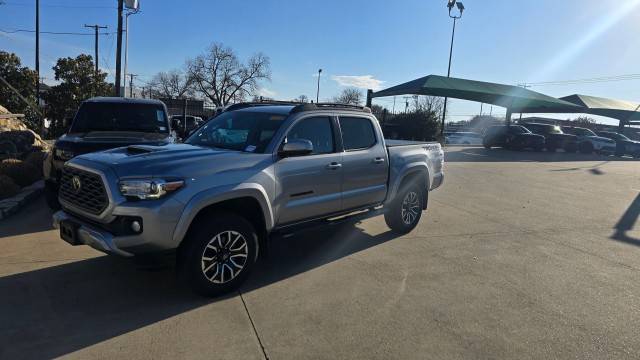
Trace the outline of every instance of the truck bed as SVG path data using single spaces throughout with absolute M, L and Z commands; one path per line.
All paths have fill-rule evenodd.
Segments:
M 428 142 L 422 141 L 398 140 L 385 139 L 385 143 L 387 148 L 400 146 L 413 145 L 437 144 L 439 142 L 431 141 Z

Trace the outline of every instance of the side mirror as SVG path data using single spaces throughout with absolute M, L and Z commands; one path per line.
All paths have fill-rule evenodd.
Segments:
M 310 140 L 302 139 L 295 139 L 286 142 L 279 151 L 279 155 L 282 157 L 291 157 L 307 155 L 313 153 L 313 145 Z

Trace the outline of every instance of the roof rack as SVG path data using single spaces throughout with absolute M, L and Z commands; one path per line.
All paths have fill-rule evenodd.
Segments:
M 224 110 L 225 112 L 254 107 L 285 105 L 294 106 L 290 113 L 291 114 L 308 111 L 315 111 L 325 109 L 338 109 L 358 111 L 367 113 L 371 113 L 371 109 L 367 107 L 356 105 L 333 103 L 302 103 L 294 101 L 263 100 L 263 101 L 239 103 L 227 106 Z
M 291 110 L 292 115 L 294 113 L 309 111 L 312 111 L 324 109 L 335 109 L 352 110 L 359 111 L 367 113 L 371 113 L 371 109 L 367 107 L 356 105 L 345 104 L 331 103 L 306 103 L 302 104 L 299 104 Z
M 283 105 L 287 105 L 296 106 L 301 104 L 299 102 L 289 101 L 264 100 L 263 101 L 251 102 L 246 102 L 238 103 L 227 106 L 224 110 L 224 112 L 237 110 L 246 108 L 264 106 Z

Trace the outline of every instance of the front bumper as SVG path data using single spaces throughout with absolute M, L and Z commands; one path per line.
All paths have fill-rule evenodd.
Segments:
M 127 257 L 133 256 L 133 254 L 119 248 L 116 244 L 114 235 L 106 231 L 86 223 L 80 219 L 69 214 L 63 211 L 58 211 L 53 216 L 53 227 L 60 230 L 60 223 L 64 221 L 72 221 L 78 224 L 77 237 L 82 244 L 87 245 L 95 249 L 107 253 Z
M 443 184 L 444 180 L 444 174 L 443 172 L 439 172 L 441 173 L 435 175 L 433 178 L 432 184 L 431 186 L 431 190 L 433 190 L 439 187 Z

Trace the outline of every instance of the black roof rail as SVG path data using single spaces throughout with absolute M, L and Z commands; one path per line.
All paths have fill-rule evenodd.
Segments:
M 291 101 L 264 100 L 263 101 L 251 102 L 243 102 L 230 105 L 225 108 L 224 112 L 237 110 L 246 108 L 263 106 L 286 105 L 295 106 L 300 104 L 299 102 Z
M 367 113 L 371 113 L 371 109 L 367 107 L 356 105 L 345 104 L 333 103 L 306 103 L 302 104 L 299 104 L 291 110 L 291 114 L 300 112 L 311 111 L 325 109 L 335 109 L 352 110 L 359 111 Z

